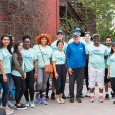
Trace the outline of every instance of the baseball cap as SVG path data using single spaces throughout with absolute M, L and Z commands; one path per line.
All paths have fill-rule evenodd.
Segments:
M 100 39 L 100 35 L 98 34 L 94 34 L 92 37 L 98 36 Z
M 75 32 L 72 36 L 75 37 L 76 36 L 80 37 L 80 35 L 79 34 Z
M 65 33 L 61 30 L 57 30 L 56 34 L 60 33 L 64 34 Z
M 74 32 L 79 31 L 81 32 L 81 29 L 80 28 L 76 28 L 75 27 Z

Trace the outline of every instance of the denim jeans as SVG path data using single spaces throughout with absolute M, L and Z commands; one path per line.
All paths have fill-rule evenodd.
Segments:
M 9 92 L 9 79 L 6 81 L 8 82 L 4 82 L 3 80 L 3 76 L 4 75 L 0 74 L 0 82 L 3 89 L 2 101 L 2 105 L 5 106 L 6 106 L 8 96 Z M 10 78 L 11 74 L 7 73 L 9 74 L 6 74 L 7 78 L 9 78 Z

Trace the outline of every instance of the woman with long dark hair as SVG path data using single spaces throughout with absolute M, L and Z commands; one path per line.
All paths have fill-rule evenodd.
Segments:
M 11 48 L 9 44 L 10 44 L 10 40 L 8 36 L 7 35 L 3 35 L 1 38 L 0 43 L 0 82 L 3 88 L 2 103 L 3 108 L 6 112 L 6 114 L 12 114 L 13 112 L 13 110 L 11 110 L 8 108 L 6 106 L 7 101 L 9 92 L 9 83 L 11 75 L 11 58 L 12 60 Z
M 12 61 L 13 59 L 12 66 L 12 78 L 14 81 L 16 92 L 15 91 L 15 96 L 16 104 L 15 104 L 18 110 L 19 109 L 27 109 L 27 107 L 26 107 L 22 104 L 20 102 L 21 98 L 25 92 L 26 88 L 25 80 L 26 76 L 26 73 L 24 71 L 24 67 L 23 58 L 20 51 L 21 51 L 23 47 L 23 43 L 21 41 L 17 41 L 14 46 L 14 50 L 12 58 L 13 57 Z

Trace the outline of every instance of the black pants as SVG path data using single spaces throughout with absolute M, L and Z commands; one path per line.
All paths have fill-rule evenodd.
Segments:
M 12 78 L 14 82 L 15 88 L 15 96 L 16 104 L 19 104 L 20 102 L 21 98 L 25 92 L 26 91 L 26 87 L 25 80 L 20 77 L 12 75 Z
M 61 65 L 56 65 L 56 70 L 59 77 L 57 78 L 59 79 L 53 79 L 55 80 L 54 83 L 55 81 L 56 94 L 58 95 L 62 93 L 64 93 L 65 86 L 66 80 L 66 76 L 67 70 L 65 64 Z
M 77 91 L 76 98 L 80 98 L 82 95 L 83 86 L 84 74 L 84 67 L 80 67 L 82 68 L 76 68 L 78 69 L 72 68 L 73 72 L 72 75 L 69 75 L 69 82 L 70 94 L 70 98 L 74 98 L 74 84 L 76 80 L 77 86 Z
M 48 96 L 49 90 L 49 84 L 50 86 L 49 81 L 49 77 L 47 83 L 46 95 L 47 96 Z
M 88 60 L 86 60 L 85 73 L 85 81 L 87 90 L 89 90 L 89 83 L 88 70 Z
M 115 78 L 110 78 L 111 88 L 114 93 L 115 93 Z
M 34 70 L 31 71 L 26 73 L 26 77 L 25 81 L 26 83 L 26 87 L 27 87 L 24 95 L 25 95 L 26 102 L 27 101 L 29 101 L 29 94 L 30 96 L 30 100 L 33 101 L 34 99 Z

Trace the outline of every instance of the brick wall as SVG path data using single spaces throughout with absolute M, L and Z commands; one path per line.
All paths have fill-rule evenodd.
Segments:
M 55 36 L 56 31 L 59 27 L 59 0 L 41 0 L 39 1 L 37 0 L 32 1 L 37 4 L 33 4 L 37 6 L 37 7 L 42 6 L 43 6 L 43 14 L 39 15 L 42 16 L 38 18 L 39 14 L 38 10 L 35 11 L 37 15 L 36 14 L 36 18 L 34 15 L 34 18 L 33 17 L 32 14 L 27 14 L 27 12 L 23 13 L 23 16 L 21 13 L 22 19 L 24 19 L 22 18 L 29 16 L 27 17 L 32 18 L 34 19 L 32 19 L 29 21 L 25 19 L 24 20 L 22 26 L 20 22 L 20 24 L 18 24 L 18 18 L 16 17 L 15 19 L 15 15 L 16 13 L 12 11 L 11 13 L 7 12 L 8 10 L 7 8 L 7 11 L 3 13 L 3 8 L 1 3 L 0 6 L 0 37 L 3 34 L 7 33 L 11 33 L 16 38 L 21 38 L 24 34 L 28 34 L 33 38 L 35 38 L 36 35 L 42 33 L 47 33 L 51 35 L 52 36 L 52 40 L 56 39 L 55 38 L 54 36 Z M 18 7 L 15 7 L 16 4 L 14 4 L 14 7 L 8 7 L 13 9 Z M 47 1 L 47 3 L 45 4 L 41 4 L 45 1 Z M 9 18 L 10 16 L 10 20 L 6 18 Z M 38 29 L 37 26 L 37 25 L 39 25 Z M 32 4 L 30 3 L 32 2 L 28 3 L 28 4 Z M 26 25 L 26 27 L 23 26 Z M 3 1 L 5 0 L 1 0 Z M 8 5 L 10 5 L 9 3 Z M 28 6 L 27 8 L 29 8 Z M 7 14 L 8 13 L 10 14 Z

